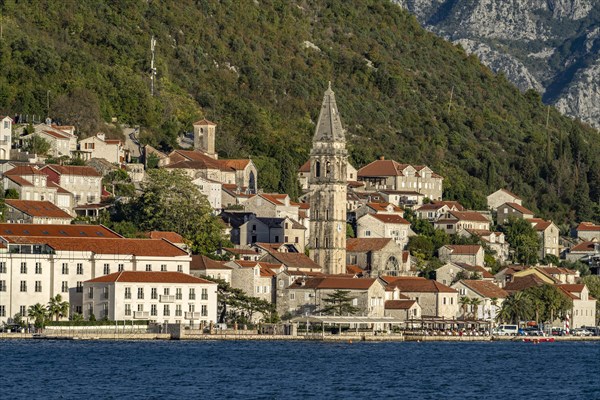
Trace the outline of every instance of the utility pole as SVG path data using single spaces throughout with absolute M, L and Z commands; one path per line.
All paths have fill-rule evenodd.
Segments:
M 151 41 L 151 47 L 150 45 L 151 51 L 151 72 L 150 70 L 151 77 L 150 75 L 151 83 L 151 95 L 154 96 L 154 86 L 156 75 L 156 69 L 154 65 L 155 55 L 155 49 L 156 41 L 154 37 L 155 36 L 152 36 Z

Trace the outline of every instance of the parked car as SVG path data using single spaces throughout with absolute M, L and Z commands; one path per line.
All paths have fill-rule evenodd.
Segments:
M 531 336 L 545 336 L 544 332 L 542 332 L 539 328 L 535 327 L 531 327 L 523 329 L 524 335 Z
M 591 332 L 593 336 L 600 336 L 600 327 L 594 326 L 583 326 L 581 327 Z
M 565 331 L 563 328 L 553 327 L 552 326 L 551 333 L 552 335 L 557 336 L 563 336 L 565 335 Z
M 520 332 L 519 331 L 518 325 L 501 325 L 494 329 L 492 333 L 495 335 L 501 336 L 510 335 L 516 335 Z
M 593 334 L 593 332 L 588 330 L 584 328 L 577 328 L 572 331 L 572 334 L 575 336 L 592 336 Z

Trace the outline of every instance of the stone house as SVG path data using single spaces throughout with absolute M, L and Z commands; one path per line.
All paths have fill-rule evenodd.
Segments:
M 410 223 L 401 216 L 393 214 L 368 214 L 364 215 L 357 220 L 357 238 L 368 238 L 372 237 L 377 238 L 392 238 L 402 249 L 407 245 L 409 237 L 414 235 L 414 233 L 410 227 Z
M 560 233 L 559 229 L 552 221 L 548 221 L 538 218 L 527 219 L 530 222 L 540 238 L 542 245 L 539 251 L 539 258 L 542 259 L 548 255 L 553 255 L 559 258 L 561 253 L 560 237 Z
M 321 273 L 323 268 L 303 253 L 278 251 L 273 249 L 266 248 L 266 252 L 260 259 L 261 262 L 283 265 L 286 270 L 290 272 L 303 272 L 310 273 L 317 272 Z
M 77 149 L 77 137 L 74 132 L 75 128 L 72 126 L 61 126 L 44 124 L 34 125 L 34 133 L 20 138 L 25 139 L 29 139 L 34 136 L 37 136 L 42 138 L 49 142 L 50 146 L 49 155 L 57 158 L 64 156 L 70 157 Z
M 444 231 L 449 234 L 457 234 L 465 236 L 471 235 L 467 231 L 471 229 L 480 230 L 490 230 L 491 222 L 488 218 L 479 212 L 471 211 L 457 211 L 449 210 L 445 216 L 434 222 L 434 227 Z
M 222 208 L 222 185 L 220 182 L 199 176 L 192 181 L 198 188 L 199 191 L 204 195 L 205 195 L 212 209 L 219 212 Z
M 99 319 L 106 318 L 110 320 L 148 320 L 158 323 L 180 323 L 188 322 L 196 325 L 200 323 L 208 324 L 217 322 L 217 284 L 210 281 L 179 272 L 120 271 L 83 282 L 83 302 L 82 306 L 83 316 L 87 321 L 92 313 Z
M 585 326 L 596 326 L 596 304 L 597 300 L 590 296 L 589 290 L 585 284 L 561 284 L 556 286 L 570 297 L 573 302 L 573 307 L 570 313 L 571 321 L 570 327 L 573 329 Z
M 304 253 L 305 245 L 305 227 L 289 217 L 277 218 L 253 217 L 239 227 L 239 242 L 233 242 L 242 246 L 250 245 L 257 242 L 264 243 L 278 243 L 293 244 L 299 253 Z
M 448 205 L 439 203 L 427 203 L 429 204 L 424 204 L 414 210 L 417 217 L 421 219 L 425 219 L 431 222 L 434 222 L 446 215 L 450 211 L 450 207 Z
M 483 320 L 494 321 L 501 307 L 504 300 L 508 297 L 508 293 L 504 290 L 496 285 L 492 282 L 484 280 L 461 280 L 450 286 L 458 292 L 460 297 L 466 297 L 470 299 L 474 298 L 478 299 L 482 302 L 477 308 L 477 314 L 476 319 Z M 472 314 L 475 310 L 473 305 L 469 305 L 467 312 Z M 462 315 L 463 310 L 460 311 Z
M 243 189 L 238 189 L 237 185 L 233 184 L 221 184 L 221 191 L 222 195 L 221 200 L 221 205 L 223 209 L 233 208 L 243 208 L 243 206 L 247 200 L 253 197 L 253 195 L 249 194 Z
M 581 222 L 576 229 L 576 237 L 584 241 L 600 241 L 600 225 L 596 225 L 591 222 Z
M 402 321 L 406 321 L 421 318 L 422 308 L 416 300 L 411 300 L 408 296 L 400 295 L 401 299 L 389 300 L 385 300 L 385 317 L 392 317 L 397 320 Z
M 102 176 L 94 168 L 87 166 L 80 166 L 48 165 L 41 168 L 41 171 L 48 176 L 48 181 L 51 181 L 73 194 L 75 205 L 91 204 L 100 203 L 102 194 Z
M 530 219 L 534 218 L 534 213 L 530 210 L 517 203 L 509 202 L 498 206 L 497 211 L 497 221 L 499 225 L 505 224 L 510 218 L 525 219 Z
M 418 303 L 421 308 L 422 316 L 445 318 L 446 319 L 454 319 L 458 314 L 458 292 L 455 290 L 434 280 L 429 280 L 424 278 L 410 277 L 398 277 L 392 278 L 386 277 L 387 287 L 392 289 L 399 288 L 399 293 Z
M 483 266 L 485 262 L 484 259 L 484 250 L 482 246 L 478 245 L 444 245 L 438 251 L 438 257 L 443 262 L 451 261 L 452 262 L 459 263 L 457 262 L 473 265 Z
M 247 212 L 253 212 L 257 217 L 280 218 L 285 218 L 287 217 L 298 221 L 298 215 L 299 209 L 298 205 L 292 202 L 287 194 L 272 194 L 262 193 L 250 197 L 244 204 L 244 210 Z
M 6 208 L 5 221 L 10 223 L 55 224 L 71 224 L 73 217 L 49 201 L 37 201 L 25 200 L 5 199 Z
M 458 262 L 448 262 L 436 270 L 436 281 L 446 285 L 450 286 L 457 281 L 457 274 L 462 273 L 464 279 L 471 279 L 477 276 L 482 280 L 490 281 L 494 281 L 494 276 L 482 266 L 474 265 Z
M 403 262 L 403 250 L 392 238 L 348 238 L 346 244 L 346 264 L 356 265 L 363 269 L 368 275 L 375 276 L 388 275 L 393 276 L 412 275 L 413 273 L 408 265 Z
M 9 160 L 12 146 L 12 129 L 13 121 L 11 117 L 5 116 L 0 116 L 0 160 Z
M 109 161 L 110 163 L 119 164 L 126 162 L 126 156 L 123 141 L 116 139 L 106 139 L 105 133 L 98 133 L 95 135 L 79 141 L 79 154 L 83 156 L 84 159 L 99 158 Z
M 515 203 L 522 206 L 522 199 L 515 194 L 505 189 L 500 189 L 495 192 L 487 196 L 487 202 L 488 208 L 494 211 L 498 209 L 498 207 L 506 203 Z
M 402 217 L 404 213 L 403 209 L 397 206 L 390 203 L 384 202 L 368 202 L 363 205 L 359 207 L 355 210 L 355 215 L 357 220 L 363 216 L 369 214 L 378 214 L 393 215 L 397 215 Z
M 347 291 L 352 305 L 358 309 L 355 315 L 363 315 L 371 317 L 382 317 L 385 313 L 384 303 L 385 299 L 385 283 L 377 278 L 353 278 L 333 276 L 305 278 L 298 279 L 283 291 L 283 295 L 277 305 L 278 311 L 281 315 L 289 313 L 293 316 L 317 314 L 328 305 L 324 300 L 337 291 Z
M 490 249 L 495 252 L 494 257 L 497 261 L 501 263 L 505 263 L 508 259 L 509 255 L 510 247 L 509 243 L 505 239 L 505 235 L 501 232 L 494 232 L 487 230 L 467 229 L 466 233 L 473 237 L 477 237 L 483 241 Z
M 566 254 L 565 258 L 569 261 L 577 261 L 588 262 L 595 258 L 600 257 L 600 243 L 593 241 L 585 241 L 587 242 L 582 242 L 572 247 Z
M 415 208 L 419 207 L 423 205 L 423 201 L 426 196 L 418 192 L 414 191 L 407 191 L 389 190 L 387 189 L 379 191 L 379 192 L 386 202 L 390 203 L 402 208 Z
M 275 279 L 277 272 L 283 268 L 282 264 L 250 261 L 234 260 L 235 261 L 226 262 L 225 265 L 231 267 L 231 286 L 243 290 L 248 296 L 256 297 L 271 303 L 275 302 L 276 290 L 276 284 Z
M 366 186 L 365 190 L 369 191 L 386 190 L 388 189 L 402 191 L 404 190 L 415 191 L 422 194 L 428 198 L 434 200 L 441 200 L 443 189 L 442 187 L 443 177 L 435 173 L 428 166 L 414 166 L 406 164 L 401 164 L 391 160 L 386 160 L 382 157 L 378 160 L 374 161 L 358 170 L 358 181 L 364 182 Z

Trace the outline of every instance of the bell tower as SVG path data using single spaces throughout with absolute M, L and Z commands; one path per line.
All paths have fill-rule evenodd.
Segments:
M 310 174 L 308 180 L 310 192 L 310 207 L 311 211 L 310 228 L 310 257 L 323 268 L 323 272 L 327 274 L 340 274 L 346 272 L 346 219 L 347 187 L 347 153 L 345 137 L 334 94 L 329 83 L 329 87 L 325 92 L 318 121 L 313 139 L 313 144 L 310 156 Z
M 209 156 L 216 159 L 218 158 L 215 148 L 216 124 L 210 121 L 205 119 L 198 121 L 193 124 L 194 132 L 194 150 L 200 151 Z

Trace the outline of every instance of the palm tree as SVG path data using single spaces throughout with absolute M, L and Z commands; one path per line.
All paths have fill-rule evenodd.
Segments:
M 528 297 L 523 295 L 523 292 L 515 292 L 507 297 L 503 303 L 497 317 L 498 321 L 516 323 L 522 320 L 529 319 L 532 314 L 532 306 Z
M 29 307 L 28 312 L 28 316 L 35 320 L 34 324 L 36 328 L 43 328 L 47 318 L 49 317 L 47 308 L 45 307 L 41 303 L 37 303 Z
M 51 298 L 47 306 L 48 310 L 50 316 L 55 316 L 57 322 L 61 318 L 67 315 L 69 311 L 69 302 L 62 300 L 62 296 L 58 293 L 55 297 Z
M 478 315 L 478 309 L 481 304 L 481 299 L 477 298 L 471 298 L 470 300 L 470 304 L 472 307 L 472 316 L 474 320 L 476 320 Z
M 464 296 L 462 296 L 459 300 L 459 304 L 460 304 L 463 310 L 463 320 L 467 319 L 466 318 L 467 310 L 470 303 L 470 299 L 468 297 Z

